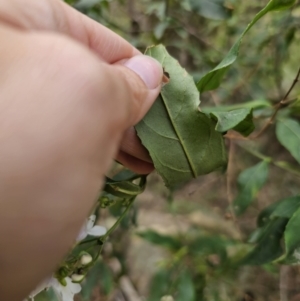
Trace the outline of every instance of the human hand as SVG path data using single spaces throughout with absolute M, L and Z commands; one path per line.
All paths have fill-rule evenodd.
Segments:
M 162 76 L 162 69 L 153 59 L 140 56 L 139 52 L 118 36 L 72 9 L 59 0 L 27 0 L 25 6 L 22 0 L 0 0 L 0 87 L 1 91 L 0 104 L 0 126 L 1 130 L 0 153 L 1 170 L 0 175 L 0 243 L 2 247 L 0 255 L 0 300 L 21 300 L 42 279 L 51 273 L 57 264 L 67 252 L 99 193 L 104 173 L 108 170 L 113 158 L 118 152 L 123 133 L 141 119 L 158 95 Z M 129 150 L 131 144 L 127 144 L 118 157 L 129 164 L 132 158 L 124 156 L 124 149 Z M 135 137 L 132 133 L 127 131 L 127 136 Z M 145 162 L 145 169 L 151 167 Z

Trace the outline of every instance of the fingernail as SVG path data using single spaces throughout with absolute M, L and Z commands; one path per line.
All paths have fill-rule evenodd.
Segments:
M 150 89 L 154 89 L 156 88 L 162 83 L 163 71 L 161 64 L 156 60 L 148 56 L 144 55 L 139 55 L 135 56 L 123 63 L 123 65 L 127 67 L 139 75 L 139 76 L 144 82 L 146 86 Z

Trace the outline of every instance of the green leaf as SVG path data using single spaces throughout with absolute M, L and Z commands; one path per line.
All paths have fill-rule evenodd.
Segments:
M 297 0 L 271 0 L 254 18 L 244 31 L 236 42 L 232 47 L 226 56 L 220 63 L 220 64 L 211 71 L 204 76 L 200 80 L 197 84 L 198 90 L 201 92 L 212 90 L 218 88 L 222 81 L 223 77 L 232 64 L 234 63 L 238 56 L 242 40 L 246 33 L 250 30 L 253 25 L 270 11 L 286 9 L 292 6 Z
M 149 230 L 147 231 L 138 233 L 139 236 L 151 243 L 164 247 L 175 250 L 179 249 L 182 245 L 180 241 L 174 237 L 160 234 L 151 230 Z
M 82 285 L 81 295 L 84 301 L 86 301 L 91 300 L 91 296 L 94 288 L 100 285 L 102 289 L 101 291 L 106 295 L 108 295 L 111 291 L 113 287 L 113 276 L 111 271 L 107 265 L 101 261 L 98 261 L 95 266 L 92 267 Z
M 258 226 L 261 227 L 265 226 L 266 224 L 270 222 L 270 220 L 279 217 L 286 218 L 290 219 L 294 213 L 300 206 L 300 196 L 296 196 L 292 197 L 289 197 L 274 203 L 262 210 L 258 217 L 257 222 Z
M 239 190 L 238 196 L 236 198 L 233 203 L 235 212 L 238 214 L 242 214 L 248 207 L 252 202 L 261 188 L 263 187 L 268 177 L 269 168 L 269 162 L 263 161 L 256 165 L 243 171 L 239 176 L 238 180 Z
M 283 253 L 283 249 L 281 245 L 281 241 L 288 219 L 282 218 L 277 218 L 273 220 L 263 229 L 257 244 L 253 250 L 242 260 L 242 264 L 256 265 L 260 265 L 268 263 L 280 257 Z
M 101 273 L 101 266 L 100 262 L 97 262 L 95 266 L 89 271 L 85 280 L 82 285 L 82 289 L 80 293 L 84 301 L 87 301 L 91 299 L 91 296 L 95 287 L 99 285 Z
M 294 197 L 289 197 L 271 204 L 267 207 L 261 211 L 257 219 L 257 223 L 258 227 L 251 236 L 249 242 L 257 242 L 261 237 L 264 233 L 264 230 L 268 224 L 270 224 L 274 219 L 281 218 L 288 220 L 291 218 L 294 213 L 300 206 L 300 196 L 292 196 Z
M 286 250 L 286 255 L 288 256 L 293 254 L 296 249 L 300 247 L 300 237 L 299 233 L 300 225 L 300 208 L 298 208 L 298 209 L 292 216 L 287 225 L 284 233 L 284 237 Z
M 282 145 L 289 151 L 296 160 L 300 163 L 300 124 L 295 120 L 287 118 L 288 119 L 278 119 L 276 126 L 276 132 L 277 138 Z
M 218 20 L 226 19 L 226 18 L 230 17 L 230 10 L 225 7 L 224 4 L 224 0 L 190 0 L 190 5 L 192 9 L 202 16 L 206 18 Z
M 244 136 L 247 136 L 251 134 L 255 128 L 253 121 L 253 113 L 252 109 L 237 109 L 239 110 L 235 110 L 227 112 L 213 112 L 209 115 L 213 118 L 217 120 L 217 122 L 215 130 L 222 133 L 232 129 L 238 132 Z
M 199 103 L 199 93 L 196 88 L 192 78 L 178 63 L 175 59 L 170 56 L 162 45 L 148 48 L 146 53 L 159 61 L 170 76 L 170 82 L 163 87 L 160 95 L 150 110 L 143 119 L 136 127 L 137 133 L 143 144 L 148 150 L 153 161 L 156 169 L 163 178 L 167 187 L 174 187 L 200 175 L 209 173 L 219 168 L 223 168 L 226 164 L 227 160 L 223 138 L 221 134 L 215 131 L 215 123 L 207 116 L 199 111 L 198 107 Z
M 200 256 L 203 258 L 211 254 L 217 254 L 220 258 L 222 262 L 226 260 L 227 258 L 227 249 L 226 249 L 229 243 L 229 240 L 227 240 L 223 237 L 221 237 L 216 235 L 214 236 L 202 236 L 198 237 L 191 242 L 188 246 L 189 250 L 189 253 L 194 255 L 195 256 Z
M 78 9 L 87 9 L 92 7 L 101 2 L 103 0 L 80 0 L 76 3 L 75 8 Z
M 195 284 L 191 275 L 188 270 L 182 268 L 182 267 L 175 265 L 167 270 L 162 270 L 155 274 L 151 281 L 150 290 L 150 295 L 147 301 L 159 301 L 163 296 L 170 295 L 174 295 L 177 301 L 196 301 L 196 295 Z
M 170 283 L 172 280 L 172 274 L 170 269 L 166 270 L 162 270 L 156 273 L 152 279 L 151 281 L 150 288 L 150 295 L 148 301 L 156 301 L 160 300 L 162 296 L 167 295 L 169 292 Z
M 213 107 L 202 107 L 201 110 L 202 112 L 207 114 L 215 112 L 226 112 L 239 109 L 253 109 L 253 110 L 266 108 L 271 107 L 272 107 L 271 103 L 266 100 L 252 100 L 254 101 L 250 101 L 242 103 L 231 105 L 220 105 Z
M 163 36 L 166 30 L 170 26 L 170 22 L 167 20 L 168 21 L 163 21 L 159 23 L 158 24 L 154 29 L 153 32 L 154 35 L 157 40 L 160 40 Z
M 188 271 L 183 271 L 185 272 L 181 272 L 178 281 L 178 292 L 176 296 L 176 300 L 179 301 L 195 301 L 196 299 L 196 295 L 195 297 L 196 292 L 195 291 L 195 287 L 192 276 L 191 275 Z
M 165 16 L 166 7 L 166 3 L 163 1 L 161 2 L 153 2 L 148 4 L 146 12 L 147 15 L 155 14 L 160 21 L 164 20 Z

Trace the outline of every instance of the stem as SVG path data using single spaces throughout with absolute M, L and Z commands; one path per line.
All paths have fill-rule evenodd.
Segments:
M 264 160 L 271 163 L 274 160 L 270 157 L 266 156 L 255 150 L 251 149 L 248 148 L 240 144 L 237 145 L 242 148 L 249 153 L 258 158 L 262 160 Z
M 250 138 L 242 136 L 243 135 L 237 134 L 233 134 L 228 133 L 222 137 L 229 139 L 230 140 L 244 140 L 249 141 L 250 139 Z
M 256 139 L 258 138 L 268 129 L 275 119 L 279 111 L 287 102 L 287 100 L 290 94 L 298 82 L 299 81 L 300 73 L 300 68 L 299 68 L 296 76 L 292 84 L 287 92 L 283 98 L 280 102 L 276 104 L 274 113 L 264 126 L 252 139 Z
M 258 158 L 259 159 L 264 160 L 268 162 L 281 169 L 291 173 L 299 177 L 300 177 L 300 170 L 294 167 L 289 165 L 287 162 L 281 161 L 276 161 L 269 157 L 262 154 L 257 151 L 250 149 L 240 144 L 237 144 L 238 146 L 242 148 L 250 154 Z
M 114 227 L 111 227 L 103 237 L 98 240 L 101 240 L 102 242 L 106 242 L 105 241 L 110 234 L 118 227 L 120 223 L 126 215 L 130 208 L 132 207 L 134 199 L 136 198 L 134 197 L 129 200 L 129 204 L 118 219 L 113 226 Z
M 288 99 L 290 94 L 298 82 L 299 81 L 300 73 L 300 68 L 299 68 L 296 76 L 292 84 L 289 89 L 285 95 L 274 107 L 275 110 L 272 115 L 260 131 L 256 134 L 255 134 L 251 137 L 244 137 L 240 135 L 227 133 L 224 137 L 231 140 L 254 140 L 260 137 L 273 123 L 280 109 L 284 106 L 289 105 L 292 101 Z
M 274 161 L 276 162 L 272 162 L 275 166 L 280 168 L 293 174 L 299 177 L 300 177 L 300 170 L 294 167 L 289 165 L 287 162 L 281 161 Z
M 101 245 L 99 249 L 97 254 L 93 260 L 93 262 L 96 262 L 98 259 L 102 251 L 104 244 L 104 243 L 107 238 L 118 226 L 122 220 L 128 212 L 131 207 L 132 207 L 135 197 L 130 199 L 130 202 L 126 209 L 125 209 L 121 215 L 115 223 L 109 230 L 102 238 L 98 239 L 98 243 L 101 242 Z
M 118 219 L 113 226 L 109 229 L 105 235 L 99 238 L 100 237 L 96 237 L 86 240 L 85 240 L 79 243 L 78 245 L 81 245 L 92 242 L 97 241 L 97 243 L 101 242 L 103 244 L 107 238 L 118 226 L 127 213 L 131 207 L 135 198 L 136 197 L 129 199 L 129 204 Z

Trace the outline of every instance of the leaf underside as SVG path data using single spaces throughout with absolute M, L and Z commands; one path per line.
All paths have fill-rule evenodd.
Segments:
M 171 57 L 163 45 L 148 47 L 146 54 L 158 60 L 170 77 L 169 83 L 163 86 L 161 93 L 152 107 L 143 119 L 136 127 L 137 133 L 141 140 L 143 145 L 147 148 L 157 170 L 164 180 L 167 187 L 175 187 L 197 176 L 209 173 L 226 165 L 227 159 L 222 135 L 215 130 L 215 122 L 207 116 L 199 111 L 199 93 L 192 78 L 179 64 L 175 59 Z

